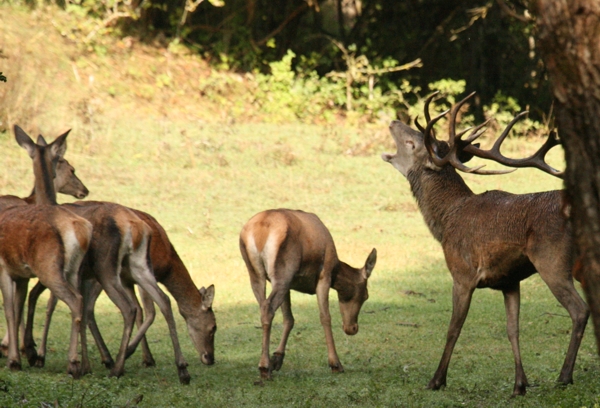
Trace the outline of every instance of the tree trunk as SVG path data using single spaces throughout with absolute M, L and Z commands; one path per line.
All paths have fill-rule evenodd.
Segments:
M 556 120 L 565 151 L 567 166 L 565 178 L 567 203 L 571 205 L 571 219 L 573 224 L 575 248 L 578 255 L 576 266 L 580 271 L 584 289 L 592 315 L 597 343 L 600 353 L 600 2 L 596 0 L 536 0 L 534 5 L 537 17 L 538 41 L 552 86 L 553 94 L 556 100 Z

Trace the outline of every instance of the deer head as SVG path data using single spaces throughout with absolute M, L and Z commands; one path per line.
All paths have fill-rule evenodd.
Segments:
M 358 331 L 358 316 L 362 306 L 368 298 L 367 282 L 375 266 L 377 258 L 377 250 L 373 249 L 362 268 L 358 269 L 352 267 L 340 261 L 340 267 L 344 270 L 337 274 L 333 287 L 337 290 L 344 331 L 347 335 L 355 335 Z

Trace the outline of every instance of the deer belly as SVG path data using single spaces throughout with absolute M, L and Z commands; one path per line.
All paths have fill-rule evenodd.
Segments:
M 527 278 L 536 272 L 535 268 L 526 256 L 523 255 L 514 257 L 508 256 L 502 259 L 494 260 L 497 262 L 489 262 L 479 267 L 477 271 L 477 288 L 482 288 L 503 289 L 511 286 Z
M 303 293 L 310 294 L 315 294 L 318 278 L 318 274 L 312 271 L 302 270 L 295 274 L 290 285 L 290 289 Z

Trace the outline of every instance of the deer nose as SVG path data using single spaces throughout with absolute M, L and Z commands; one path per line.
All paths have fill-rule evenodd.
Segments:
M 215 361 L 214 360 L 214 354 L 204 353 L 201 356 L 201 360 L 203 364 L 208 365 L 213 365 Z
M 344 326 L 344 332 L 348 335 L 354 335 L 358 333 L 358 330 L 359 328 L 357 323 L 347 326 Z
M 394 121 L 391 121 L 389 126 L 390 130 L 392 128 L 399 123 L 401 122 L 397 120 L 392 120 Z

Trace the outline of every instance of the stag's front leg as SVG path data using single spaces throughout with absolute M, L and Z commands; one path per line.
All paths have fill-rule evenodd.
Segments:
M 448 329 L 446 345 L 439 365 L 433 377 L 426 388 L 430 389 L 437 390 L 446 385 L 447 372 L 452 353 L 461 331 L 463 325 L 467 316 L 474 288 L 455 281 L 453 285 L 453 309 L 450 324 Z
M 518 282 L 513 288 L 503 290 L 504 300 L 507 319 L 507 332 L 514 356 L 515 366 L 515 382 L 513 392 L 513 396 L 526 394 L 526 387 L 529 385 L 523 368 L 520 354 L 519 339 L 519 323 L 520 301 L 520 285 Z
M 324 330 L 328 352 L 328 363 L 333 373 L 341 373 L 345 371 L 340 361 L 336 351 L 331 325 L 331 318 L 329 308 L 329 303 L 330 279 L 321 278 L 318 283 L 316 289 L 316 293 L 319 306 L 320 316 L 320 320 Z
M 271 357 L 270 361 L 271 369 L 277 371 L 281 369 L 283 362 L 285 354 L 285 350 L 288 338 L 291 331 L 294 325 L 294 319 L 291 308 L 291 300 L 290 291 L 288 291 L 281 306 L 283 317 L 283 332 L 282 337 L 280 343 L 278 347 Z

